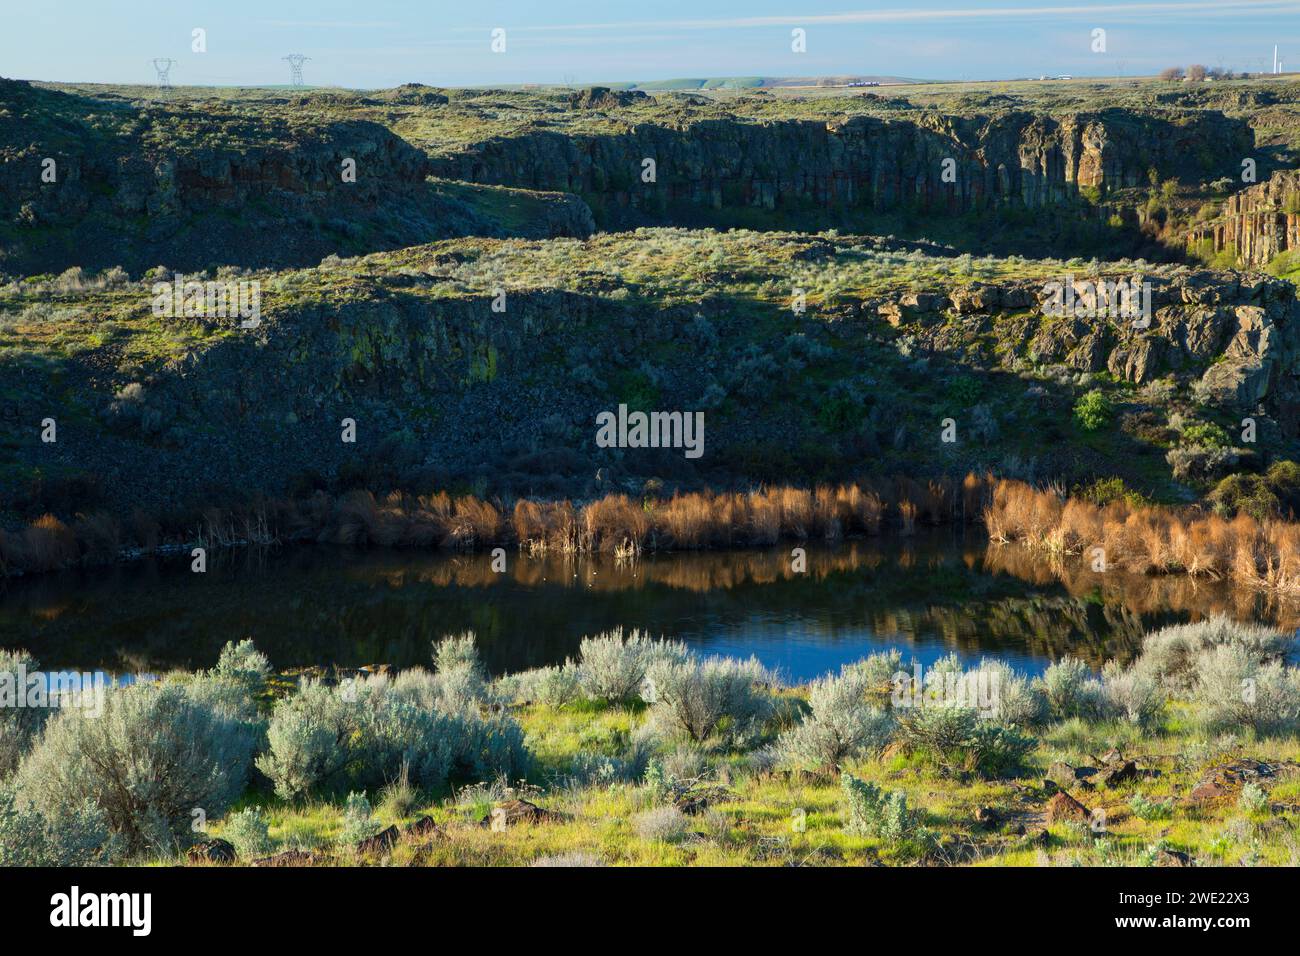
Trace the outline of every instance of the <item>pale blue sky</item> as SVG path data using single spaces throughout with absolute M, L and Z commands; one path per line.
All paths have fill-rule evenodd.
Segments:
M 394 0 L 285 2 L 281 0 L 0 0 L 0 76 L 61 81 L 152 82 L 151 58 L 171 56 L 173 84 L 261 84 L 286 82 L 289 68 L 279 57 L 295 51 L 312 57 L 303 69 L 308 83 L 377 88 L 411 81 L 442 85 L 584 82 L 732 75 L 798 76 L 855 73 L 943 79 L 986 79 L 1066 73 L 1078 76 L 1152 73 L 1167 65 L 1195 62 L 1256 71 L 1271 61 L 1273 43 L 1281 44 L 1283 60 L 1300 71 L 1300 3 L 1277 0 L 984 0 L 883 0 L 873 3 L 850 0 L 665 0 L 585 2 L 578 0 L 476 0 L 469 2 Z M 496 26 L 506 30 L 506 53 L 492 54 L 489 35 Z M 807 31 L 807 53 L 792 53 L 790 35 L 795 26 Z M 207 29 L 207 53 L 191 52 L 191 30 Z M 1093 28 L 1106 29 L 1106 53 L 1091 51 Z

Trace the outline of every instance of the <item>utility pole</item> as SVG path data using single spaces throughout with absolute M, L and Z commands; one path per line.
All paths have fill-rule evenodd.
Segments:
M 292 54 L 281 58 L 289 63 L 291 71 L 291 86 L 300 87 L 304 85 L 302 70 L 302 64 L 311 58 L 301 54 Z
M 159 89 L 171 88 L 169 73 L 170 69 L 176 61 L 169 58 L 155 58 L 152 62 L 157 74 L 157 85 Z

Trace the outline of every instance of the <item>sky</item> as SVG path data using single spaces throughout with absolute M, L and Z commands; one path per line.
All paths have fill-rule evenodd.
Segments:
M 304 79 L 309 84 L 373 89 L 412 82 L 443 86 L 655 80 L 684 77 L 872 74 L 948 80 L 1006 79 L 1046 74 L 1084 76 L 1149 75 L 1169 66 L 1193 63 L 1255 71 L 1271 67 L 1273 44 L 1279 44 L 1284 67 L 1300 70 L 1300 0 L 983 0 L 743 0 L 457 0 L 312 0 L 303 3 L 280 0 L 0 0 L 0 76 L 53 81 L 131 83 L 154 82 L 153 58 L 172 58 L 171 83 L 178 85 L 262 85 L 288 82 L 287 53 L 305 54 Z M 794 29 L 804 30 L 806 51 L 792 50 Z M 504 30 L 504 52 L 492 50 L 493 30 Z M 204 30 L 206 52 L 194 51 L 194 30 Z M 1104 30 L 1104 50 L 1097 50 L 1096 30 Z

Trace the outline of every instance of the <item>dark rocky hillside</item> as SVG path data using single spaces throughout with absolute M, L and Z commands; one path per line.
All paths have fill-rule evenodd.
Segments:
M 1187 254 L 1208 236 L 1259 271 L 1291 242 L 1242 242 L 1287 207 L 1287 172 L 1252 190 L 1230 180 L 1243 154 L 1259 153 L 1263 169 L 1285 158 L 1282 143 L 1246 115 L 1268 90 L 1141 102 L 1124 86 L 1091 108 L 1005 96 L 802 97 L 440 90 L 413 85 L 387 91 L 160 91 L 0 82 L 0 405 L 0 506 L 9 522 L 100 507 L 119 512 L 180 508 L 256 494 L 280 496 L 356 487 L 579 497 L 611 490 L 829 481 L 874 474 L 962 474 L 972 469 L 1080 487 L 1114 477 L 1147 497 L 1184 502 L 1209 493 L 1223 477 L 1298 456 L 1300 315 L 1291 282 L 1261 273 L 1200 269 Z M 619 407 L 705 412 L 705 455 L 689 460 L 679 450 L 596 447 L 595 414 Z M 223 317 L 157 315 L 152 286 L 177 274 L 259 283 L 262 324 L 250 329 Z M 1122 279 L 1150 285 L 1150 325 L 1098 311 L 1086 283 Z M 1184 208 L 1208 191 L 1231 198 L 1191 244 L 1182 229 Z M 1055 316 L 1045 303 L 1047 286 L 1074 281 L 1087 312 Z M 974 258 L 964 249 L 1001 244 L 1025 253 Z M 58 421 L 58 442 L 40 441 L 44 419 Z M 356 444 L 339 440 L 343 419 L 356 422 Z M 43 159 L 55 159 L 57 180 L 42 182 Z M 654 182 L 642 181 L 643 159 L 655 159 Z M 341 176 L 346 160 L 356 160 L 356 183 Z

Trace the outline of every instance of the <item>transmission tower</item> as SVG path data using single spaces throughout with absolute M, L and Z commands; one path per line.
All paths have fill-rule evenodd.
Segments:
M 176 61 L 169 58 L 155 58 L 152 63 L 157 73 L 157 86 L 161 89 L 170 88 L 171 84 L 169 74 L 170 69 Z
M 283 57 L 282 59 L 289 62 L 291 71 L 291 85 L 300 87 L 304 85 L 302 70 L 302 63 L 311 58 L 304 55 L 298 54 L 293 54 Z

